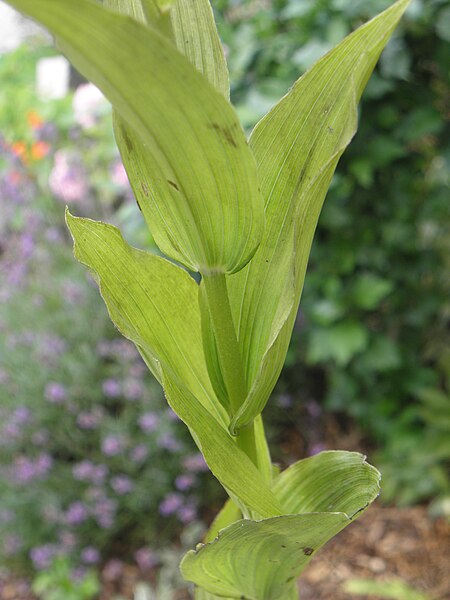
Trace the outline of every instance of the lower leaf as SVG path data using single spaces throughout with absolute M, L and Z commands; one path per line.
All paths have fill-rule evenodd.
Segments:
M 367 463 L 361 454 L 348 452 L 324 452 L 318 455 L 298 462 L 275 479 L 273 489 L 286 514 L 257 521 L 242 519 L 220 531 L 216 539 L 185 555 L 180 568 L 185 579 L 193 582 L 200 588 L 196 594 L 196 600 L 211 600 L 218 598 L 249 600 L 292 600 L 297 598 L 296 580 L 318 549 L 361 514 L 379 493 L 379 472 Z

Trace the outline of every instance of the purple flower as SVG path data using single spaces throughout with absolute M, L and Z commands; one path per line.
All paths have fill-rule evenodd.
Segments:
M 42 570 L 46 569 L 50 567 L 54 557 L 57 553 L 57 549 L 55 545 L 49 544 L 44 545 L 36 547 L 31 549 L 30 553 L 30 557 L 36 570 Z
M 20 241 L 20 250 L 22 259 L 25 260 L 29 259 L 33 254 L 35 246 L 34 240 L 32 234 L 28 232 L 22 234 Z
M 110 435 L 105 437 L 102 443 L 102 452 L 107 456 L 115 456 L 120 454 L 123 450 L 125 446 L 125 442 L 122 437 L 114 435 Z
M 186 491 L 190 489 L 194 483 L 195 482 L 195 478 L 193 475 L 189 474 L 182 474 L 177 477 L 175 481 L 175 484 L 178 490 L 182 491 Z
M 111 486 L 114 491 L 119 495 L 124 495 L 132 491 L 134 487 L 134 485 L 130 478 L 125 475 L 120 475 L 113 477 L 110 481 Z
M 23 484 L 28 483 L 34 479 L 37 474 L 36 465 L 32 460 L 25 456 L 18 456 L 14 462 L 14 466 L 13 475 L 15 480 L 19 483 Z
M 208 471 L 208 467 L 201 453 L 196 454 L 187 456 L 183 461 L 183 465 L 186 470 L 193 472 L 197 472 Z
M 82 566 L 79 566 L 72 569 L 70 577 L 72 582 L 76 584 L 80 584 L 86 577 L 88 572 L 86 568 Z
M 157 414 L 153 412 L 147 412 L 140 416 L 138 420 L 138 423 L 143 432 L 150 433 L 156 431 L 159 425 L 160 420 Z
M 95 485 L 100 485 L 104 482 L 109 471 L 108 467 L 106 465 L 100 464 L 102 465 L 95 465 L 92 470 L 91 475 L 91 482 Z
M 313 417 L 318 417 L 322 414 L 322 410 L 319 404 L 314 400 L 310 400 L 305 403 L 305 405 L 306 409 L 310 416 Z
M 107 529 L 113 525 L 116 511 L 117 509 L 117 502 L 111 499 L 103 498 L 98 501 L 95 505 L 92 511 L 98 523 L 102 528 Z
M 183 505 L 183 498 L 180 494 L 176 493 L 169 493 L 159 505 L 159 511 L 162 516 L 169 516 L 177 512 Z
M 102 416 L 100 411 L 90 412 L 84 411 L 86 412 L 80 412 L 77 417 L 77 425 L 82 429 L 88 430 L 92 430 L 97 428 L 101 421 Z
M 24 406 L 18 406 L 14 411 L 12 417 L 13 421 L 19 425 L 23 425 L 29 422 L 31 413 L 29 409 L 30 408 L 28 408 Z
M 326 445 L 323 443 L 318 443 L 312 444 L 309 449 L 309 456 L 312 456 L 321 453 L 321 452 L 326 450 Z
M 62 293 L 66 301 L 70 303 L 79 305 L 83 302 L 85 295 L 85 289 L 78 284 L 71 281 L 65 280 L 62 286 Z
M 66 388 L 63 384 L 55 382 L 49 382 L 45 388 L 45 396 L 48 401 L 55 404 L 59 404 L 63 403 L 67 396 Z
M 166 412 L 168 417 L 171 421 L 178 421 L 180 420 L 177 414 L 169 407 Z
M 89 188 L 85 173 L 78 157 L 71 153 L 65 150 L 58 150 L 54 156 L 54 165 L 49 177 L 49 185 L 55 197 L 67 202 L 73 202 L 82 201 L 88 194 Z
M 67 348 L 67 344 L 61 337 L 50 335 L 40 335 L 38 340 L 37 349 L 37 354 L 38 360 L 43 362 L 47 366 L 53 369 L 58 364 Z
M 181 444 L 176 440 L 170 432 L 164 432 L 158 439 L 158 446 L 163 449 L 165 449 L 171 452 L 179 452 L 182 448 Z
M 144 390 L 143 386 L 141 381 L 134 379 L 126 379 L 124 383 L 123 389 L 125 398 L 131 401 L 138 400 L 142 397 Z
M 47 453 L 41 453 L 38 457 L 35 463 L 36 473 L 40 476 L 44 476 L 49 472 L 53 465 L 53 458 Z
M 102 390 L 106 397 L 111 398 L 118 398 L 121 394 L 121 388 L 120 384 L 117 380 L 112 378 L 108 378 L 103 381 L 102 386 Z
M 6 556 L 10 556 L 14 555 L 18 553 L 22 547 L 22 542 L 20 538 L 16 534 L 12 534 L 6 536 L 3 540 L 3 550 Z
M 16 423 L 10 421 L 6 422 L 3 428 L 2 435 L 3 440 L 0 443 L 5 444 L 10 441 L 14 441 L 21 437 L 21 431 L 19 425 Z
M 183 524 L 187 524 L 193 521 L 197 517 L 197 512 L 194 506 L 190 504 L 180 507 L 177 511 L 177 515 L 180 520 Z
M 94 467 L 93 463 L 87 460 L 85 460 L 75 465 L 72 469 L 72 473 L 74 478 L 81 481 L 89 481 L 92 476 L 93 471 Z
M 136 463 L 140 463 L 144 462 L 148 455 L 148 451 L 147 447 L 143 444 L 139 444 L 133 448 L 130 453 L 130 458 L 132 461 Z
M 65 514 L 65 521 L 68 525 L 75 526 L 80 524 L 84 522 L 88 517 L 88 511 L 86 505 L 79 501 L 77 501 L 70 504 Z
M 91 461 L 85 460 L 75 465 L 72 469 L 72 473 L 75 480 L 90 482 L 96 485 L 101 485 L 104 481 L 108 473 L 108 467 L 105 465 L 94 465 Z
M 291 395 L 287 394 L 280 394 L 277 398 L 277 403 L 280 408 L 282 408 L 286 409 L 291 407 L 292 405 L 292 399 Z
M 140 569 L 143 571 L 150 569 L 156 566 L 159 562 L 157 555 L 149 548 L 143 547 L 145 548 L 141 548 L 135 552 L 134 557 Z
M 81 552 L 81 559 L 84 563 L 89 564 L 94 564 L 100 561 L 100 555 L 99 551 L 95 548 L 91 546 L 84 548 Z
M 7 276 L 7 283 L 11 286 L 16 287 L 14 286 L 18 286 L 23 282 L 25 277 L 27 273 L 27 268 L 25 263 L 16 263 L 14 264 L 8 265 Z

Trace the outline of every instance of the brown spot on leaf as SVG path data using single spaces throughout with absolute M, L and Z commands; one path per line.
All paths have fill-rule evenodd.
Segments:
M 168 180 L 167 179 L 167 183 L 171 186 L 178 191 L 180 191 L 178 186 L 174 181 Z
M 314 551 L 314 549 L 310 547 L 305 547 L 302 549 L 305 556 L 311 556 Z
M 148 198 L 149 196 L 149 191 L 148 187 L 145 182 L 141 182 L 141 189 L 144 195 Z
M 212 123 L 208 127 L 215 130 L 222 138 L 225 141 L 230 145 L 235 148 L 239 147 L 237 143 L 230 128 L 220 126 L 218 123 Z
M 125 128 L 123 127 L 121 127 L 121 131 L 123 138 L 123 140 L 127 149 L 128 153 L 132 153 L 133 149 L 133 145 L 131 140 Z

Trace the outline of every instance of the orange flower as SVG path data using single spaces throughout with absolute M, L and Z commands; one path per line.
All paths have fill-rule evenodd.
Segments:
M 37 112 L 33 110 L 34 111 L 29 111 L 27 115 L 27 121 L 30 126 L 32 129 L 36 129 L 42 125 L 44 121 L 43 120 Z
M 11 145 L 11 149 L 13 153 L 25 163 L 27 160 L 27 148 L 25 143 L 21 141 L 17 141 L 19 142 L 15 142 Z
M 48 154 L 50 150 L 50 145 L 47 143 L 43 141 L 34 142 L 31 148 L 31 157 L 35 160 L 40 160 Z

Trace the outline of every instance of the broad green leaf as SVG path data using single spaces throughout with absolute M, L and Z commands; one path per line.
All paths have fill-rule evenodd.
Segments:
M 356 453 L 338 452 L 326 452 L 299 462 L 280 475 L 275 481 L 274 491 L 283 504 L 284 511 L 289 514 L 260 521 L 241 520 L 222 530 L 216 540 L 188 553 L 180 564 L 183 576 L 211 594 L 231 598 L 245 598 L 249 600 L 285 600 L 297 597 L 295 581 L 316 551 L 360 514 L 379 493 L 379 473 L 364 461 L 364 457 Z M 204 591 L 199 591 L 197 598 L 208 598 Z
M 194 3 L 187 0 L 177 0 L 170 6 L 170 23 L 175 44 L 180 52 L 201 72 L 220 93 L 229 99 L 229 83 L 227 67 L 221 43 L 217 32 L 211 7 L 208 0 L 200 0 Z M 151 228 L 151 218 L 147 214 L 148 195 L 153 186 L 154 167 L 153 158 L 137 133 L 115 112 L 114 117 L 114 126 L 116 138 L 137 202 L 143 211 Z M 124 14 L 129 14 L 142 23 L 151 23 L 158 27 L 159 11 L 151 20 L 147 19 L 144 10 L 138 11 L 139 3 L 132 0 L 105 0 L 104 5 Z M 215 386 L 215 390 L 220 400 L 226 405 L 224 392 Z M 205 354 L 209 359 L 209 353 Z
M 341 513 L 315 513 L 303 515 L 289 515 L 266 519 L 261 521 L 243 520 L 238 521 L 222 531 L 217 540 L 185 555 L 180 566 L 183 577 L 211 593 L 235 599 L 258 600 L 287 600 L 297 577 L 308 563 L 316 550 L 322 546 L 349 523 L 348 517 Z
M 356 452 L 336 451 L 326 451 L 309 458 L 298 461 L 280 474 L 274 481 L 273 490 L 282 505 L 284 513 L 339 512 L 344 512 L 351 518 L 364 508 L 379 495 L 380 487 L 380 473 L 366 461 L 364 456 Z
M 323 202 L 337 162 L 354 134 L 357 122 L 357 103 L 380 54 L 407 6 L 410 0 L 400 0 L 377 17 L 351 34 L 340 44 L 316 63 L 293 87 L 289 92 L 257 125 L 250 139 L 250 145 L 257 161 L 261 189 L 265 203 L 266 225 L 262 241 L 253 259 L 242 271 L 227 278 L 232 308 L 250 389 L 249 399 L 232 425 L 233 431 L 243 426 L 262 410 L 282 367 L 301 295 L 312 239 Z M 294 264 L 290 272 L 284 245 L 294 236 Z M 281 293 L 291 284 L 294 289 L 292 307 L 286 307 L 286 295 Z M 279 315 L 288 315 L 282 323 Z M 278 299 L 274 303 L 274 295 L 278 290 Z
M 209 0 L 176 0 L 171 7 L 170 16 L 175 42 L 179 51 L 184 54 L 191 64 L 195 66 L 222 95 L 228 99 L 230 92 L 229 76 L 223 48 L 217 30 L 212 9 Z
M 160 16 L 160 11 L 155 0 L 103 0 L 103 6 L 112 10 L 120 14 L 129 16 L 142 23 L 151 22 L 156 21 Z
M 189 428 L 211 470 L 231 495 L 251 511 L 263 517 L 282 513 L 280 505 L 253 463 L 239 448 L 227 429 L 227 415 L 215 398 L 208 376 L 202 347 L 198 301 L 198 285 L 186 271 L 163 258 L 132 248 L 125 242 L 118 229 L 110 225 L 74 217 L 67 213 L 67 222 L 75 243 L 74 251 L 76 258 L 93 272 L 111 319 L 122 334 L 135 343 L 148 365 L 155 370 L 164 388 L 169 404 Z
M 142 188 L 147 200 L 141 208 L 162 251 L 192 269 L 208 273 L 237 271 L 250 260 L 260 241 L 264 224 L 263 206 L 258 188 L 255 162 L 237 117 L 231 106 L 163 35 L 156 29 L 108 10 L 91 0 L 10 0 L 9 4 L 38 21 L 56 35 L 67 56 L 82 73 L 102 90 L 127 124 L 137 132 L 152 158 L 152 186 Z M 134 150 L 132 141 L 124 136 L 123 143 L 132 157 Z
M 226 415 L 218 403 L 213 401 L 214 396 L 207 372 L 201 338 L 201 330 L 198 303 L 198 285 L 186 271 L 163 258 L 131 247 L 127 244 L 117 228 L 107 224 L 86 219 L 74 217 L 67 212 L 67 222 L 75 243 L 74 252 L 76 258 L 93 271 L 112 320 L 121 333 L 153 357 L 160 366 L 171 369 L 176 377 L 180 378 L 223 427 L 226 423 Z
M 214 594 L 212 594 L 201 588 L 196 588 L 195 591 L 195 600 L 234 600 L 229 597 L 227 598 L 223 596 L 218 596 Z
M 269 343 L 266 350 L 261 359 L 260 365 L 246 400 L 230 424 L 230 429 L 234 434 L 257 414 L 262 411 L 271 393 L 283 366 L 297 312 L 298 305 L 295 301 L 296 293 L 295 287 L 293 292 L 284 296 L 280 305 L 287 317 L 280 329 L 273 329 L 274 341 Z M 284 268 L 284 281 L 287 288 L 294 286 L 296 279 L 296 272 L 295 257 L 304 254 L 309 255 L 308 237 L 302 233 L 311 222 L 318 219 L 322 205 L 317 203 L 307 206 L 308 215 L 299 223 L 294 220 L 293 227 L 293 236 L 296 241 L 290 264 L 293 265 L 293 271 L 289 272 L 286 261 L 281 261 Z M 342 151 L 338 150 L 331 158 L 324 168 L 305 193 L 311 198 L 324 197 L 329 187 L 334 171 Z M 275 264 L 279 264 L 279 256 L 278 252 L 284 249 L 280 244 L 273 259 Z M 294 300 L 290 305 L 286 304 L 289 298 Z M 349 128 L 353 128 L 353 123 L 349 121 Z M 268 276 L 272 277 L 271 272 L 265 272 Z M 269 281 L 266 285 L 273 285 Z M 231 278 L 227 278 L 229 283 Z

